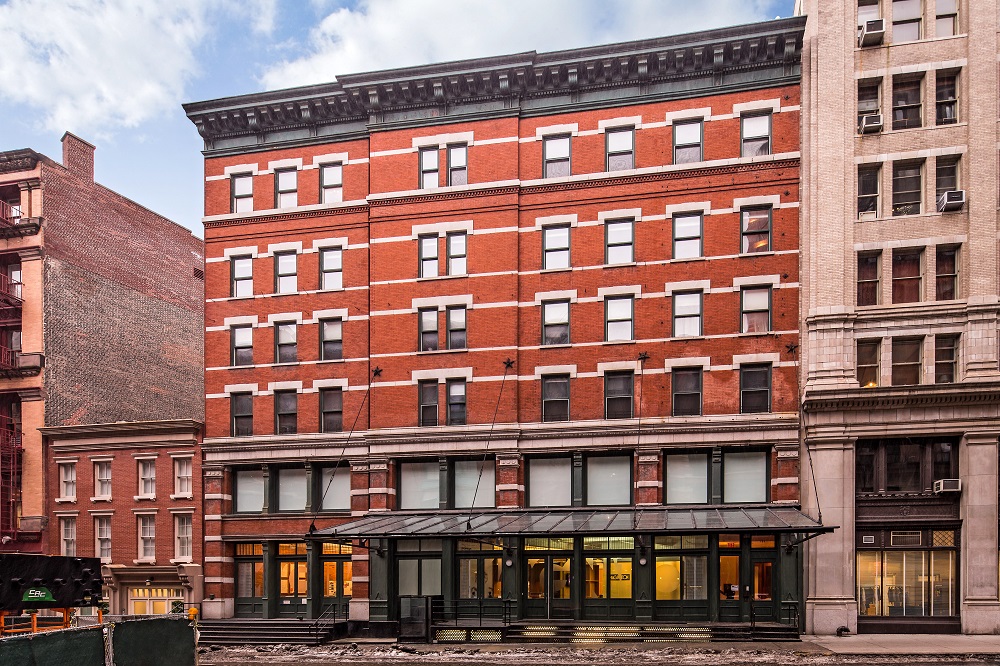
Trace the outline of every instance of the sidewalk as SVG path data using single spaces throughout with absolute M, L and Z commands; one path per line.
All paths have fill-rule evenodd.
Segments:
M 994 635 L 892 634 L 862 634 L 839 638 L 835 636 L 802 636 L 803 643 L 810 643 L 836 654 L 843 655 L 954 655 L 977 654 L 1000 654 L 1000 636 Z

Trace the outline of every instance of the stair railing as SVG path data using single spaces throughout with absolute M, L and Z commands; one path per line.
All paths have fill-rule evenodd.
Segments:
M 322 633 L 332 624 L 336 623 L 338 615 L 339 605 L 334 603 L 326 607 L 318 617 L 313 622 L 312 627 L 315 644 L 320 644 Z M 347 604 L 344 604 L 344 619 L 347 620 Z

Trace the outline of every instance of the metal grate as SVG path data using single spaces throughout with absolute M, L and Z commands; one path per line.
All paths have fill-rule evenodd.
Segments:
M 938 547 L 952 547 L 956 545 L 955 538 L 955 534 L 954 530 L 940 531 L 936 530 L 932 532 L 932 545 Z
M 890 534 L 890 546 L 921 546 L 922 542 L 922 535 L 921 531 L 892 531 Z
M 470 641 L 475 642 L 501 642 L 503 635 L 502 631 L 497 629 L 472 629 L 470 632 Z
M 438 629 L 435 634 L 435 639 L 439 642 L 465 642 L 467 639 L 467 632 L 463 629 Z
M 205 274 L 203 269 L 196 267 L 193 270 L 193 276 L 197 279 L 204 280 Z

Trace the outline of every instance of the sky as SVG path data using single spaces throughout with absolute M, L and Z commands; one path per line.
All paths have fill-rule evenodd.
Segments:
M 540 52 L 673 34 L 791 16 L 794 0 L 389 0 L 0 0 L 0 151 L 30 148 L 61 161 L 60 137 L 68 130 L 96 145 L 96 179 L 100 183 L 185 226 L 202 237 L 203 193 L 202 141 L 181 108 L 182 103 L 332 81 L 337 75 L 534 50 Z

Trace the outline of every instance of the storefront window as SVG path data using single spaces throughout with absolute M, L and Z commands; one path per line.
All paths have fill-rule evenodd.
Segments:
M 322 510 L 328 511 L 335 510 L 350 510 L 350 469 L 345 467 L 322 468 L 320 493 Z
M 430 462 L 400 463 L 399 467 L 400 481 L 400 499 L 399 503 L 400 509 L 437 509 L 440 505 L 440 466 L 438 461 Z
M 666 601 L 695 600 L 706 600 L 708 591 L 707 578 L 707 554 L 677 552 L 677 554 L 661 555 L 658 551 L 707 551 L 709 544 L 708 535 L 686 535 L 684 536 L 672 536 L 654 537 L 654 549 L 658 552 L 655 565 L 656 583 L 656 599 Z
M 861 535 L 861 544 L 867 540 L 877 542 L 888 536 L 889 547 L 881 549 L 859 550 L 857 554 L 857 594 L 859 615 L 866 617 L 945 617 L 957 615 L 956 596 L 957 554 L 955 530 L 907 530 L 903 531 L 885 531 Z M 894 535 L 897 541 L 923 547 L 919 548 L 892 548 Z
M 740 559 L 739 555 L 720 555 L 719 559 L 720 565 L 719 569 L 720 583 L 720 600 L 738 600 L 740 596 L 739 593 L 739 579 Z
M 502 587 L 501 583 L 503 562 L 499 552 L 503 549 L 498 540 L 460 540 L 456 546 L 459 554 L 458 565 L 458 597 L 464 599 L 502 599 Z M 471 556 L 476 551 L 484 551 L 483 556 Z
M 958 478 L 957 459 L 957 440 L 953 438 L 909 438 L 877 440 L 859 440 L 855 449 L 856 471 L 856 493 L 913 492 L 930 493 L 936 480 Z
M 631 503 L 631 491 L 632 481 L 631 474 L 632 460 L 630 456 L 596 456 L 587 458 L 586 463 L 587 482 L 586 487 L 586 496 L 587 504 L 593 506 L 626 505 Z
M 495 507 L 495 461 L 490 458 L 485 460 L 463 460 L 455 461 L 453 465 L 454 475 L 454 508 L 465 508 L 473 506 L 473 499 L 476 507 Z
M 673 454 L 665 456 L 666 480 L 666 504 L 708 503 L 708 473 L 709 467 L 707 454 Z
M 265 482 L 263 472 L 260 468 L 251 470 L 237 470 L 236 475 L 236 499 L 235 503 L 237 512 L 254 512 L 259 513 L 263 510 L 265 490 Z
M 533 507 L 540 506 L 570 506 L 572 502 L 571 458 L 537 458 L 528 460 L 528 485 L 529 505 Z

